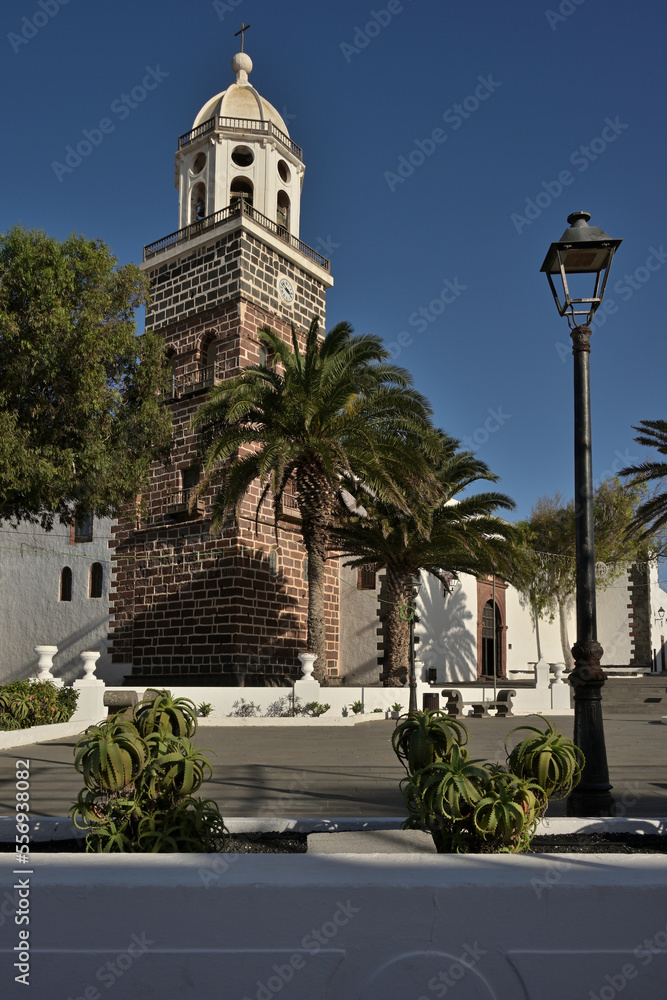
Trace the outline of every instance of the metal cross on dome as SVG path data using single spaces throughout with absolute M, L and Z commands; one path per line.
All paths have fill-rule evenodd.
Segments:
M 250 25 L 246 25 L 242 21 L 242 28 L 234 34 L 236 38 L 240 33 L 241 37 L 241 52 L 245 51 L 244 50 L 244 32 L 249 29 Z

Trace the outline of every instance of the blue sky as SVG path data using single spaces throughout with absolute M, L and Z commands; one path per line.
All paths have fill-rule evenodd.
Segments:
M 550 242 L 561 237 L 568 213 L 585 208 L 610 236 L 624 239 L 615 259 L 607 295 L 612 310 L 594 332 L 591 354 L 594 476 L 601 479 L 645 454 L 633 441 L 632 423 L 664 416 L 664 323 L 667 223 L 664 189 L 664 43 L 667 15 L 660 3 L 629 4 L 615 0 L 514 1 L 358 0 L 271 2 L 267 0 L 123 0 L 102 4 L 73 0 L 4 0 L 0 17 L 0 84 L 5 95 L 2 230 L 18 222 L 63 238 L 73 230 L 107 242 L 122 262 L 141 259 L 142 246 L 178 228 L 173 160 L 178 135 L 188 130 L 201 105 L 234 80 L 229 62 L 239 45 L 233 34 L 245 20 L 254 87 L 281 111 L 306 163 L 300 236 L 331 259 L 335 285 L 328 297 L 328 324 L 348 319 L 357 331 L 381 334 L 431 402 L 437 424 L 478 450 L 526 517 L 538 496 L 573 493 L 572 363 L 567 323 L 558 317 L 540 266 Z M 56 166 L 87 134 L 98 140 L 91 153 L 66 172 Z M 149 76 L 142 100 L 123 100 Z M 103 118 L 114 126 L 98 133 Z

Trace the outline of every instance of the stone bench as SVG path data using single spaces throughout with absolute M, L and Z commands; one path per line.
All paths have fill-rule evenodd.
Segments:
M 135 707 L 138 701 L 137 691 L 124 689 L 116 691 L 105 691 L 103 698 L 103 705 L 108 708 L 108 715 L 109 717 L 122 712 L 127 717 L 131 717 L 133 708 Z
M 512 689 L 502 689 L 497 692 L 496 699 L 471 703 L 474 718 L 489 718 L 489 709 L 495 710 L 497 717 L 513 717 L 512 706 L 512 699 L 516 694 L 516 690 Z
M 443 697 L 447 699 L 444 709 L 448 716 L 456 718 L 464 718 L 463 705 L 463 695 L 458 689 L 446 689 L 441 692 Z

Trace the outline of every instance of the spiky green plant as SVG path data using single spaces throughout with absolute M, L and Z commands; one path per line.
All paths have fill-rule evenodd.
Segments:
M 223 850 L 228 834 L 217 804 L 211 800 L 195 798 L 194 794 L 212 772 L 211 764 L 186 735 L 177 734 L 197 726 L 186 699 L 172 699 L 163 692 L 155 692 L 154 697 L 142 703 L 141 709 L 131 721 L 118 715 L 97 726 L 90 727 L 77 745 L 76 767 L 83 773 L 85 784 L 70 812 L 76 825 L 87 830 L 87 851 L 104 852 L 204 852 Z
M 546 810 L 549 797 L 567 794 L 579 779 L 582 756 L 574 744 L 547 722 L 547 732 L 531 726 L 516 727 L 530 730 L 530 734 L 509 754 L 508 767 L 469 759 L 462 745 L 469 738 L 466 727 L 440 712 L 424 711 L 410 714 L 396 729 L 392 746 L 408 772 L 400 784 L 408 815 L 403 828 L 420 829 L 430 832 L 439 853 L 523 852 L 528 850 L 538 823 Z
M 544 791 L 548 798 L 562 798 L 568 795 L 579 782 L 584 762 L 584 756 L 581 750 L 568 738 L 556 730 L 546 718 L 539 716 L 548 726 L 546 733 L 535 726 L 518 726 L 511 730 L 506 739 L 505 743 L 510 771 L 519 777 L 529 779 L 537 783 Z M 507 751 L 507 744 L 513 733 L 527 730 L 528 734 L 511 752 Z
M 488 774 L 484 767 L 476 760 L 470 761 L 465 750 L 454 744 L 447 760 L 436 760 L 402 780 L 401 787 L 410 789 L 407 796 L 414 794 L 414 789 L 419 789 L 418 797 L 424 817 L 442 815 L 452 820 L 459 820 L 470 815 L 474 807 L 481 797 L 488 780 Z
M 500 843 L 505 850 L 524 851 L 528 849 L 535 828 L 547 804 L 547 798 L 543 791 L 536 783 L 522 780 L 499 768 L 492 775 L 489 792 L 476 803 L 472 818 L 475 829 L 485 842 Z
M 439 760 L 449 759 L 453 746 L 463 746 L 467 743 L 468 735 L 466 728 L 441 710 L 424 710 L 426 711 L 407 714 L 403 722 L 399 721 L 392 736 L 392 747 L 409 775 Z
M 22 727 L 20 721 L 8 713 L 6 712 L 0 712 L 0 731 L 5 731 L 20 730 Z
M 134 707 L 133 719 L 138 730 L 143 736 L 158 731 L 180 737 L 191 737 L 197 730 L 197 710 L 194 702 L 185 698 L 173 698 L 169 692 L 164 691 L 154 692 L 154 697 L 146 697 Z
M 76 744 L 75 751 L 75 767 L 84 777 L 84 781 L 87 787 L 110 792 L 117 792 L 131 783 L 138 777 L 145 765 L 147 757 L 147 745 L 130 721 L 118 716 L 114 717 L 98 726 L 91 726 Z

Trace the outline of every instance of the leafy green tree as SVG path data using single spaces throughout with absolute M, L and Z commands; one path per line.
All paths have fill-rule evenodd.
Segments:
M 430 405 L 413 387 L 410 373 L 387 362 L 389 353 L 375 335 L 354 336 L 348 323 L 339 323 L 321 340 L 316 318 L 307 332 L 305 351 L 301 351 L 294 329 L 291 347 L 266 328 L 259 335 L 273 355 L 272 365 L 250 366 L 215 388 L 192 420 L 205 436 L 205 473 L 197 492 L 219 482 L 212 506 L 213 527 L 220 526 L 239 506 L 254 480 L 261 484 L 261 496 L 256 510 L 272 494 L 276 523 L 283 493 L 290 479 L 294 484 L 296 501 L 301 517 L 301 531 L 308 558 L 308 648 L 317 654 L 314 676 L 326 682 L 326 645 L 324 603 L 325 563 L 331 548 L 331 526 L 336 509 L 343 500 L 344 477 L 361 479 L 376 496 L 404 507 L 402 483 L 422 481 L 428 491 L 429 474 L 425 456 L 433 436 L 429 421 Z
M 167 370 L 161 338 L 149 332 L 137 337 L 134 310 L 147 301 L 147 281 L 135 265 L 120 266 L 104 243 L 74 235 L 61 242 L 41 232 L 15 228 L 0 236 L 0 518 L 38 522 L 50 529 L 56 517 L 67 524 L 75 514 L 113 515 L 134 499 L 146 480 L 152 458 L 166 456 L 171 437 L 170 415 L 159 403 L 159 391 L 166 386 Z
M 407 510 L 377 497 L 356 495 L 363 508 L 362 516 L 347 517 L 336 527 L 335 538 L 344 556 L 354 556 L 345 565 L 355 567 L 374 562 L 377 569 L 386 571 L 380 595 L 381 607 L 380 613 L 384 651 L 383 681 L 386 687 L 404 684 L 409 662 L 410 626 L 412 592 L 410 579 L 424 569 L 449 588 L 447 573 L 457 577 L 461 573 L 476 575 L 493 572 L 508 575 L 513 558 L 514 528 L 500 517 L 497 511 L 514 509 L 514 502 L 504 494 L 495 492 L 467 493 L 468 489 L 481 481 L 496 482 L 499 477 L 471 453 L 458 450 L 459 442 L 440 433 L 441 454 L 432 462 L 440 489 L 438 498 L 425 503 L 418 486 L 406 492 Z
M 545 617 L 552 622 L 558 614 L 563 658 L 568 670 L 573 668 L 567 619 L 576 590 L 576 525 L 577 511 L 573 500 L 566 504 L 559 493 L 554 498 L 542 497 L 533 508 L 529 519 L 518 526 L 523 534 L 524 544 L 520 575 L 510 579 L 529 599 L 534 612 L 539 647 L 539 619 Z M 626 572 L 628 564 L 638 559 L 648 559 L 651 555 L 650 546 L 628 533 L 646 487 L 622 485 L 618 478 L 608 478 L 594 492 L 594 530 L 596 565 L 596 588 L 604 589 Z

